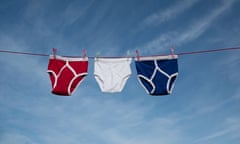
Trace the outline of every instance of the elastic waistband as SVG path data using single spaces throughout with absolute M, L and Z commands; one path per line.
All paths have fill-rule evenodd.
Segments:
M 54 55 L 50 55 L 49 58 L 51 59 L 55 59 L 67 61 L 88 61 L 88 57 L 83 58 L 79 57 L 67 57 L 55 55 L 54 57 Z
M 139 57 L 139 59 L 137 58 L 135 58 L 135 61 L 139 61 L 154 60 L 166 60 L 177 59 L 178 57 L 178 55 L 167 55 L 163 56 L 153 56 L 143 57 Z
M 95 61 L 98 62 L 110 62 L 108 63 L 113 62 L 119 62 L 130 61 L 133 59 L 131 58 L 126 58 L 128 57 L 124 58 L 97 58 L 96 56 Z

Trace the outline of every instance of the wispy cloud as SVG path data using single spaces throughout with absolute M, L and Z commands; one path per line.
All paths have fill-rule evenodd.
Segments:
M 231 81 L 235 82 L 233 81 L 239 82 L 240 80 L 239 74 L 236 72 L 240 65 L 240 61 L 239 54 L 240 51 L 239 50 L 237 51 L 233 51 L 231 55 L 221 59 L 216 63 L 216 69 L 217 67 L 220 72 L 219 73 L 226 76 L 227 79 L 228 77 Z M 230 73 L 232 74 L 229 74 Z
M 90 0 L 92 1 L 88 1 L 86 4 L 82 4 L 83 2 L 78 1 L 74 1 L 69 4 L 65 10 L 63 14 L 63 22 L 66 24 L 72 24 L 82 17 L 82 15 L 83 17 L 92 5 L 94 2 L 94 0 Z
M 48 80 L 47 73 L 46 73 L 48 57 L 43 57 L 46 59 L 43 59 L 40 57 L 21 55 L 17 55 L 2 53 L 2 55 L 0 58 L 0 62 L 5 64 L 4 65 L 1 70 L 8 71 L 8 73 L 5 73 L 5 77 L 0 78 L 5 84 L 5 89 L 7 89 L 12 92 L 13 92 L 15 88 L 19 89 L 19 85 L 29 87 L 33 86 L 33 85 L 38 87 L 40 90 L 46 84 L 45 81 Z M 30 48 L 26 41 L 25 40 L 20 38 L 16 38 L 13 36 L 9 36 L 6 34 L 0 34 L 0 47 L 1 47 L 7 50 L 20 51 L 25 51 Z M 31 92 L 31 89 L 22 89 L 22 93 L 28 92 L 26 91 Z M 11 95 L 11 93 L 6 93 L 7 95 Z M 15 79 L 12 81 L 8 79 L 10 79 Z M 49 88 L 46 89 L 50 89 L 50 86 Z
M 202 125 L 196 126 L 194 120 L 205 121 L 202 117 L 208 114 L 212 114 L 226 108 L 227 105 L 231 105 L 234 101 L 239 100 L 239 91 L 232 97 L 212 103 L 202 97 L 203 93 L 202 87 L 209 87 L 209 82 L 204 86 L 198 87 L 193 85 L 192 89 L 199 89 L 199 103 L 192 99 L 188 100 L 175 97 L 150 97 L 135 88 L 135 81 L 128 86 L 132 87 L 126 93 L 117 94 L 116 98 L 114 94 L 101 94 L 93 77 L 89 72 L 89 76 L 78 89 L 74 95 L 70 97 L 65 97 L 53 96 L 50 91 L 50 81 L 46 72 L 48 57 L 42 58 L 22 55 L 18 56 L 4 54 L 0 56 L 1 69 L 0 106 L 1 123 L 0 136 L 0 143 L 49 144 L 73 144 L 77 143 L 96 144 L 157 144 L 161 143 L 168 144 L 190 143 L 192 139 L 197 137 L 196 143 L 202 143 L 225 136 L 234 135 L 239 139 L 239 118 L 226 119 L 225 123 L 214 119 L 213 121 L 220 124 L 221 127 L 215 131 L 209 132 L 210 128 L 205 130 L 209 133 L 200 135 L 189 130 L 191 127 L 202 127 Z M 65 10 L 61 11 L 59 18 L 56 23 L 52 23 L 51 18 L 46 13 L 56 14 L 55 8 L 52 13 L 46 9 L 52 4 L 46 4 L 47 2 L 34 1 L 27 6 L 25 17 L 27 20 L 27 26 L 23 22 L 15 28 L 14 32 L 0 32 L 0 46 L 8 50 L 37 52 L 40 51 L 47 52 L 35 45 L 40 45 L 44 43 L 49 46 L 53 40 L 57 40 L 55 44 L 68 49 L 71 41 L 67 34 L 59 32 L 59 29 L 53 26 L 58 22 L 68 21 L 62 25 L 70 28 L 71 24 L 76 24 L 81 18 L 85 17 L 85 13 L 91 8 L 93 0 L 80 6 L 77 1 L 70 3 Z M 116 28 L 109 28 L 105 21 L 110 12 L 114 2 L 107 2 L 96 7 L 91 13 L 88 21 L 80 28 L 72 29 L 76 34 L 72 38 L 90 41 L 93 48 L 104 49 L 104 55 L 111 55 L 119 53 L 119 47 L 115 47 L 108 51 L 103 43 L 114 43 Z M 187 27 L 182 30 L 174 31 L 164 34 L 145 45 L 146 51 L 150 49 L 154 51 L 159 48 L 168 47 L 173 39 L 180 45 L 187 42 L 195 39 L 204 33 L 223 12 L 232 4 L 228 1 L 224 1 L 224 5 L 214 10 L 207 16 L 193 23 L 193 26 Z M 185 0 L 183 5 L 179 2 L 164 14 L 156 13 L 156 17 L 161 17 L 162 21 L 154 20 L 159 24 L 171 20 L 169 14 L 176 17 L 195 4 L 197 0 L 193 2 L 189 0 Z M 184 89 L 177 94 L 182 96 L 190 91 L 189 89 Z M 235 62 L 239 60 L 237 56 L 228 60 L 230 62 Z M 186 83 L 193 81 L 188 74 Z M 153 15 L 151 20 L 149 16 L 149 25 L 154 19 Z M 35 41 L 39 42 L 34 44 L 36 49 L 33 49 L 32 45 Z M 231 113 L 239 107 L 233 104 L 234 109 Z M 207 96 L 211 97 L 208 92 L 204 91 Z M 77 47 L 79 43 L 75 42 L 73 44 Z M 40 38 L 44 38 L 49 40 L 44 41 Z M 112 19 L 108 16 L 110 24 Z M 66 7 L 66 5 L 62 5 L 59 7 Z M 77 48 L 72 51 L 79 51 Z M 237 66 L 233 65 L 227 68 Z M 25 31 L 29 31 L 26 35 Z M 188 102 L 188 106 L 184 105 Z M 194 108 L 195 112 L 190 108 Z M 185 4 L 188 2 L 192 4 Z
M 149 16 L 143 21 L 143 25 L 157 25 L 170 20 L 176 17 L 184 12 L 188 9 L 192 7 L 193 5 L 199 1 L 200 0 L 185 0 L 180 2 L 180 1 L 163 11 L 161 10 Z
M 222 99 L 224 100 L 218 100 L 218 102 L 217 103 L 213 103 L 211 104 L 205 101 L 206 102 L 194 102 L 193 100 L 192 104 L 189 105 L 190 108 L 191 106 L 191 111 L 193 110 L 195 111 L 186 117 L 181 117 L 184 119 L 192 119 L 202 117 L 202 116 L 210 114 L 223 109 L 225 107 L 236 101 L 236 99 L 235 95 L 232 96 L 227 99 L 228 100 Z M 198 108 L 201 107 L 201 109 Z M 201 95 L 202 97 L 202 94 Z
M 182 35 L 178 36 L 176 43 L 184 43 L 193 40 L 197 38 L 201 35 L 212 25 L 214 21 L 220 17 L 225 11 L 229 10 L 229 9 L 233 4 L 235 0 L 224 0 L 221 6 L 213 10 L 212 13 L 208 14 L 206 17 L 195 22 L 191 27 L 184 31 Z
M 174 44 L 174 46 L 179 46 L 183 44 L 191 41 L 196 39 L 202 35 L 214 22 L 217 19 L 232 6 L 235 1 L 236 0 L 228 0 L 230 1 L 224 0 L 221 5 L 222 6 L 215 8 L 217 9 L 213 9 L 211 13 L 209 13 L 204 17 L 202 19 L 198 19 L 198 20 L 190 24 L 190 28 L 188 25 L 185 29 L 186 30 L 180 30 L 172 32 L 169 32 L 165 34 L 162 34 L 158 37 L 154 39 L 145 45 L 143 47 L 143 52 L 154 51 L 152 52 L 158 51 L 158 52 L 162 50 L 167 47 L 168 48 L 172 45 Z
M 20 136 L 22 142 L 29 142 L 33 139 L 38 143 L 47 143 L 45 144 L 56 143 L 64 144 L 71 143 L 80 143 L 78 142 L 93 144 L 93 143 L 106 144 L 110 144 L 114 143 L 119 144 L 123 143 L 128 144 L 136 143 L 143 144 L 149 143 L 156 144 L 160 141 L 167 144 L 177 144 L 181 139 L 181 131 L 177 124 L 177 121 L 175 117 L 159 116 L 155 116 L 150 119 L 146 116 L 154 110 L 142 101 L 137 101 L 121 102 L 114 98 L 110 99 L 83 97 L 77 101 L 74 97 L 70 97 L 70 99 L 55 97 L 48 97 L 47 99 L 42 98 L 37 101 L 25 102 L 27 100 L 15 101 L 10 104 L 1 102 L 1 105 L 7 106 L 11 114 L 17 106 L 19 112 L 25 115 L 21 117 L 17 117 L 13 120 L 8 121 L 7 126 L 12 125 L 20 125 L 26 129 Z M 5 131 L 4 138 L 0 140 L 1 143 L 4 140 L 8 141 L 9 131 Z
M 234 96 L 234 97 L 236 100 L 240 100 L 240 87 L 239 87 Z
M 195 144 L 200 143 L 206 143 L 211 142 L 211 140 L 218 138 L 220 139 L 225 136 L 228 135 L 232 135 L 234 137 L 235 137 L 234 135 L 239 134 L 240 131 L 239 130 L 240 126 L 239 121 L 240 119 L 238 118 L 228 118 L 225 122 L 224 124 L 223 122 L 223 126 L 219 126 L 219 127 L 223 127 L 219 129 L 219 130 L 212 133 L 209 133 L 202 137 L 194 141 L 196 142 L 194 142 Z
M 24 135 L 20 134 L 16 132 L 8 132 L 10 133 L 6 133 L 1 136 L 1 138 L 0 142 L 3 143 L 8 143 L 13 144 L 17 143 L 28 144 L 32 143 L 30 144 L 37 144 L 33 141 L 35 140 L 32 140 L 28 137 Z

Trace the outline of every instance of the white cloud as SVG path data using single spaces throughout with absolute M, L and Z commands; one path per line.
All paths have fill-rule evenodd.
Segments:
M 87 10 L 90 8 L 94 1 L 95 0 L 90 0 L 92 1 L 88 1 L 85 5 L 78 1 L 74 1 L 69 4 L 65 10 L 63 14 L 63 22 L 66 24 L 72 24 L 78 20 L 79 19 L 86 14 Z
M 187 42 L 193 40 L 197 38 L 201 35 L 212 25 L 214 21 L 218 18 L 226 11 L 231 7 L 235 0 L 224 0 L 221 6 L 213 10 L 212 12 L 202 19 L 197 21 L 189 28 L 189 27 L 179 36 L 178 37 L 176 43 L 182 43 Z
M 239 123 L 240 119 L 238 118 L 228 118 L 228 120 L 227 118 L 223 124 L 223 126 L 219 125 L 221 126 L 218 126 L 222 128 L 218 128 L 220 129 L 212 133 L 208 133 L 204 136 L 196 140 L 195 140 L 194 144 L 201 143 L 206 143 L 210 142 L 211 144 L 211 140 L 216 139 L 217 139 L 217 138 L 221 140 L 221 138 L 226 137 L 228 135 L 232 135 L 230 136 L 239 138 L 239 135 L 238 135 L 240 132 L 240 125 Z
M 207 14 L 206 16 L 201 19 L 199 19 L 188 26 L 183 30 L 171 32 L 165 33 L 167 34 L 162 34 L 146 44 L 141 48 L 143 49 L 142 52 L 145 53 L 151 51 L 153 52 L 158 51 L 158 52 L 164 49 L 165 48 L 169 48 L 174 44 L 175 47 L 191 41 L 196 39 L 202 35 L 214 22 L 217 19 L 232 6 L 235 1 L 236 0 L 228 0 L 230 1 L 224 0 L 220 7 L 216 7 L 218 8 L 212 10 L 212 12 Z
M 16 108 L 18 108 L 18 112 L 25 113 L 23 118 L 17 118 L 8 122 L 8 124 L 20 125 L 26 128 L 24 134 L 36 139 L 47 144 L 56 143 L 63 144 L 84 142 L 89 144 L 98 142 L 99 143 L 110 144 L 114 143 L 119 144 L 123 143 L 128 144 L 134 143 L 145 144 L 149 143 L 156 144 L 160 142 L 167 144 L 177 144 L 181 139 L 182 141 L 181 134 L 182 132 L 177 124 L 177 119 L 174 117 L 168 117 L 164 115 L 155 116 L 151 119 L 146 116 L 153 111 L 151 106 L 142 101 L 129 101 L 121 102 L 114 98 L 96 98 L 84 97 L 80 98 L 74 97 L 65 98 L 59 97 L 50 97 L 48 98 L 42 98 L 37 101 L 26 102 L 26 100 L 15 101 L 10 104 L 6 103 L 3 105 L 8 105 L 9 110 Z M 31 134 L 27 134 L 32 131 L 35 132 Z M 29 119 L 24 118 L 25 117 L 29 117 Z
M 1 136 L 0 143 L 5 144 L 18 144 L 16 143 L 21 144 L 36 144 L 34 141 L 27 136 L 14 132 L 8 132 L 10 133 L 6 133 L 2 135 Z
M 8 125 L 1 125 L 5 128 L 1 133 L 0 143 L 36 143 L 36 141 L 39 143 L 51 144 L 55 143 L 62 144 L 71 144 L 82 143 L 93 144 L 97 143 L 112 144 L 157 144 L 161 143 L 168 144 L 173 144 L 186 143 L 192 134 L 188 134 L 189 131 L 184 131 L 178 121 L 183 117 L 182 113 L 182 109 L 178 109 L 176 115 L 170 116 L 172 112 L 160 115 L 158 112 L 163 110 L 156 106 L 152 106 L 154 100 L 146 101 L 145 97 L 142 101 L 137 98 L 132 101 L 128 99 L 123 101 L 115 96 L 108 97 L 104 95 L 97 95 L 98 88 L 88 84 L 87 88 L 72 97 L 59 97 L 50 95 L 50 83 L 46 72 L 48 58 L 45 59 L 45 66 L 43 61 L 30 56 L 28 57 L 22 56 L 10 58 L 6 55 L 0 57 L 0 62 L 4 63 L 9 71 L 13 70 L 14 76 L 7 73 L 2 73 L 2 77 L 8 76 L 12 78 L 1 86 L 1 98 L 0 106 L 2 111 L 6 111 L 10 116 L 3 115 L 2 119 L 3 123 Z M 21 51 L 30 48 L 22 38 L 8 37 L 3 33 L 0 38 L 1 46 L 7 49 Z M 173 37 L 181 36 L 179 33 L 173 32 L 167 34 L 146 46 L 150 48 L 160 44 L 165 44 L 166 48 L 169 44 L 169 40 Z M 93 28 L 92 33 L 107 12 L 108 5 L 100 9 L 100 14 L 96 15 L 96 20 L 92 19 L 88 28 L 89 29 Z M 230 127 L 229 130 L 212 133 L 208 136 L 200 137 L 198 141 L 206 141 L 232 132 Z M 38 32 L 43 34 L 49 32 L 54 35 L 50 28 L 46 25 L 45 21 L 38 21 L 35 28 L 42 25 Z M 199 112 L 201 116 L 206 113 L 213 112 L 226 103 L 213 106 L 207 107 Z M 77 10 L 73 3 L 66 9 L 64 17 L 66 18 Z M 84 11 L 88 9 L 88 6 L 82 10 L 80 15 L 72 15 L 69 19 L 69 24 L 73 23 L 83 15 Z M 22 91 L 13 91 L 12 88 L 5 84 L 9 82 L 14 83 L 22 83 L 23 85 L 15 86 L 20 88 Z M 25 130 L 20 134 L 16 132 L 11 132 L 9 129 L 19 130 L 19 126 Z M 181 41 L 186 41 L 192 38 L 187 34 L 182 36 Z M 27 78 L 24 82 L 13 79 L 20 76 Z M 237 120 L 229 120 L 230 125 L 237 125 Z M 202 24 L 199 29 L 204 29 L 208 27 L 208 24 Z M 177 8 L 176 12 L 169 12 L 175 14 L 182 11 Z M 89 87 L 94 87 L 95 91 L 88 91 Z M 31 95 L 25 95 L 28 91 L 32 91 Z M 109 53 L 116 53 L 119 51 L 113 50 Z M 169 20 L 168 14 L 164 20 Z M 191 120 L 185 119 L 191 125 Z M 29 87 L 22 86 L 27 83 Z M 109 32 L 108 37 L 112 36 Z M 84 33 L 88 33 L 87 29 Z M 41 90 L 47 91 L 43 93 Z M 36 13 L 34 15 L 29 17 L 34 17 Z M 202 30 L 196 30 L 201 32 Z M 186 33 L 189 31 L 185 30 Z M 18 116 L 15 115 L 17 112 Z
M 179 125 L 177 125 L 177 119 L 174 117 L 160 117 L 156 116 L 155 118 L 147 120 L 146 118 L 141 124 L 140 124 L 135 127 L 124 127 L 124 129 L 112 128 L 103 131 L 102 135 L 104 136 L 102 137 L 107 137 L 108 135 L 108 139 L 106 139 L 107 143 L 112 144 L 110 143 L 122 144 L 120 143 L 129 144 L 135 143 L 142 144 L 149 144 L 147 143 L 156 144 L 162 143 L 167 144 L 176 144 L 186 140 L 182 137 L 183 131 L 182 132 Z
M 210 102 L 210 101 L 205 99 L 203 100 L 197 99 L 191 100 L 191 102 L 185 110 L 182 110 L 183 115 L 182 113 L 180 120 L 183 121 L 190 121 L 200 119 L 206 116 L 210 116 L 221 111 L 230 105 L 231 105 L 236 101 L 237 97 L 236 97 L 239 92 L 235 92 L 237 93 L 230 96 L 229 95 L 227 99 L 223 98 L 217 98 L 214 102 Z M 200 98 L 201 97 L 205 96 L 207 95 L 202 93 L 209 93 L 211 92 L 212 95 L 216 96 L 216 95 L 220 97 L 222 95 L 218 93 L 220 92 L 212 92 L 212 90 L 209 92 L 207 92 L 203 89 L 199 89 L 201 90 L 198 92 L 196 92 L 194 97 Z M 208 84 L 207 86 L 209 86 Z
M 185 0 L 183 1 L 179 2 L 174 5 L 173 5 L 164 11 L 160 10 L 160 11 L 153 14 L 149 16 L 143 21 L 143 25 L 157 25 L 163 23 L 163 22 L 171 20 L 171 19 L 176 17 L 186 11 L 187 9 L 191 8 L 194 4 L 198 2 L 200 0 Z
M 226 56 L 225 57 L 220 59 L 216 62 L 215 66 L 217 70 L 220 74 L 225 76 L 225 78 L 227 78 L 232 81 L 230 82 L 236 82 L 234 83 L 239 84 L 240 80 L 239 73 L 236 71 L 239 71 L 240 61 L 239 54 L 240 50 L 235 50 L 237 51 L 232 51 L 226 52 Z
M 170 51 L 171 46 L 173 46 L 172 40 L 176 35 L 176 33 L 174 32 L 170 32 L 166 34 L 160 34 L 162 35 L 156 38 L 144 45 L 145 46 L 140 47 L 141 49 L 141 53 L 146 53 L 151 52 L 153 53 L 158 52 L 158 53 L 164 50 L 164 48 L 169 48 L 169 53 Z M 176 46 L 175 44 L 174 46 Z

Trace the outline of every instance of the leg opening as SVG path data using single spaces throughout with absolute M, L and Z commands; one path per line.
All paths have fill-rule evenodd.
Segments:
M 144 77 L 142 76 L 138 76 L 139 81 L 142 86 L 148 94 L 152 94 L 152 93 L 155 89 L 154 85 L 150 82 L 152 81 L 150 81 Z
M 174 87 L 177 76 L 177 74 L 175 74 L 169 78 L 168 85 L 168 92 L 169 94 L 173 92 L 172 91 Z

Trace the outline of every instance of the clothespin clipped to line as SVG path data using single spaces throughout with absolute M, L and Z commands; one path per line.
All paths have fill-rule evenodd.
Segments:
M 84 48 L 82 51 L 82 57 L 85 58 L 87 57 L 87 52 Z
M 136 56 L 138 62 L 140 59 L 139 52 L 137 48 L 136 51 Z
M 97 61 L 101 53 L 98 51 L 96 54 L 96 59 Z
M 127 56 L 128 60 L 127 58 L 128 61 L 131 59 L 130 52 L 131 51 L 127 50 Z
M 172 59 L 174 59 L 175 58 L 174 49 L 172 46 L 171 51 Z
M 53 49 L 53 54 L 54 60 L 56 58 L 57 50 L 57 48 L 53 48 L 52 51 Z

